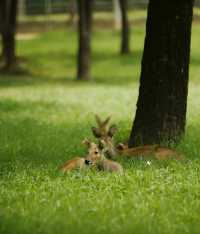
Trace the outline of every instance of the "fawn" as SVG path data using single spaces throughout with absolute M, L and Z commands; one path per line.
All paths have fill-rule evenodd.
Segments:
M 95 143 L 88 141 L 90 140 L 85 139 L 84 142 L 84 143 L 89 149 L 89 150 L 94 147 L 97 150 L 93 153 L 89 153 L 87 157 L 85 159 L 86 163 L 93 166 L 99 170 L 110 172 L 116 172 L 121 174 L 123 173 L 123 169 L 121 165 L 117 162 L 110 160 L 107 159 L 104 155 L 104 149 L 100 149 Z
M 65 173 L 66 172 L 68 172 L 77 169 L 81 170 L 85 169 L 92 164 L 89 160 L 85 159 L 87 158 L 91 158 L 95 157 L 95 155 L 99 154 L 99 150 L 96 144 L 91 142 L 89 146 L 88 144 L 88 153 L 86 157 L 85 158 L 81 157 L 76 157 L 72 159 L 67 161 L 63 166 L 61 166 L 60 170 Z M 81 143 L 86 144 L 86 140 L 85 140 Z
M 102 121 L 98 115 L 95 115 L 96 120 L 98 127 L 92 127 L 92 131 L 94 136 L 99 139 L 99 147 L 103 147 L 105 151 L 105 153 L 108 157 L 113 158 L 119 155 L 130 157 L 135 157 L 142 156 L 148 159 L 151 155 L 152 156 L 156 159 L 161 160 L 170 159 L 175 158 L 173 159 L 182 160 L 180 159 L 184 158 L 175 151 L 169 148 L 160 146 L 158 145 L 147 145 L 130 148 L 125 144 L 120 143 L 116 147 L 115 145 L 113 137 L 117 130 L 117 129 L 116 125 L 111 125 L 109 128 L 109 124 L 110 118 L 109 116 L 105 121 Z
M 103 150 L 98 147 L 97 144 L 94 143 L 89 141 L 90 140 L 85 139 L 82 143 L 88 147 L 88 153 L 86 157 L 84 158 L 80 157 L 76 157 L 72 159 L 67 161 L 63 166 L 61 166 L 60 170 L 65 173 L 65 172 L 69 172 L 76 169 L 82 170 L 90 167 L 101 170 L 111 172 L 117 172 L 122 173 L 123 170 L 121 165 L 119 163 L 106 159 L 104 155 L 103 154 Z

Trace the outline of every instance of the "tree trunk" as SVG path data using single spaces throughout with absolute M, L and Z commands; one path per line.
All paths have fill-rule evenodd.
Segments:
M 76 2 L 74 0 L 70 0 L 69 3 L 69 14 L 70 18 L 69 19 L 70 25 L 75 26 L 76 20 Z
M 4 53 L 3 38 L 3 32 L 5 25 L 6 11 L 5 13 L 6 5 L 6 0 L 1 0 L 0 3 L 0 31 L 1 37 L 2 47 L 1 56 L 1 60 L 4 61 L 4 56 L 5 58 Z
M 5 61 L 5 69 L 8 70 L 16 63 L 15 48 L 15 37 L 16 29 L 17 7 L 18 1 L 16 0 L 2 0 L 1 5 L 1 26 L 2 46 L 2 56 Z
M 127 4 L 127 0 L 119 0 L 121 11 L 122 22 L 121 25 L 122 26 L 121 29 L 121 54 L 128 54 L 130 52 L 129 43 L 129 25 L 127 13 L 128 8 Z
M 92 11 L 92 0 L 77 0 L 78 11 L 79 15 L 78 29 L 79 37 L 79 41 L 78 60 L 78 66 L 77 79 L 80 80 L 88 80 L 90 79 L 90 75 L 91 51 L 90 45 L 91 35 L 91 31 Z
M 139 94 L 136 114 L 129 142 L 129 146 L 133 146 L 143 144 L 163 143 L 178 142 L 185 130 L 188 87 L 189 62 L 190 56 L 191 27 L 193 11 L 193 0 L 161 0 L 163 1 L 150 0 L 148 8 L 148 14 L 146 28 L 146 35 L 142 63 Z
M 116 30 L 122 29 L 121 28 L 121 12 L 119 0 L 113 0 L 113 4 L 114 18 L 114 25 Z

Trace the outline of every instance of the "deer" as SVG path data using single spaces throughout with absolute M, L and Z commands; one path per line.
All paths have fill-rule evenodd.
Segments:
M 83 170 L 87 168 L 91 165 L 90 160 L 85 159 L 88 158 L 92 158 L 99 154 L 99 150 L 96 144 L 92 142 L 88 146 L 88 152 L 86 156 L 87 157 L 76 157 L 67 161 L 64 165 L 61 166 L 60 169 L 63 173 L 72 171 L 73 170 Z M 81 143 L 85 145 L 86 144 L 86 140 L 85 140 Z
M 96 123 L 97 123 L 97 127 L 92 127 L 91 129 L 94 136 L 98 139 L 99 139 L 99 148 L 103 147 L 105 152 L 106 156 L 113 159 L 120 155 L 124 157 L 125 156 L 129 158 L 137 158 L 142 156 L 142 157 L 147 159 L 151 157 L 160 160 L 175 159 L 179 160 L 183 159 L 183 156 L 178 154 L 177 152 L 169 148 L 157 145 L 158 144 L 152 145 L 148 145 L 140 146 L 129 148 L 127 144 L 120 143 L 117 145 L 115 145 L 114 138 L 115 133 L 117 132 L 117 128 L 116 125 L 113 125 L 109 126 L 109 123 L 111 118 L 110 116 L 104 120 L 102 121 L 100 117 L 97 115 L 95 115 Z
M 94 136 L 96 138 L 99 140 L 99 146 L 100 148 L 104 148 L 104 153 L 108 158 L 112 158 L 112 159 L 116 158 L 117 154 L 118 154 L 117 149 L 115 146 L 114 140 L 113 138 L 115 134 L 117 131 L 117 126 L 113 124 L 114 125 L 109 126 L 109 121 L 110 123 L 111 116 L 107 117 L 103 122 L 98 115 L 95 115 L 96 123 L 97 123 L 97 127 L 94 127 L 94 125 L 91 129 Z
M 128 147 L 128 145 L 120 143 L 117 147 L 119 155 L 125 156 L 129 158 L 133 157 L 137 158 L 138 156 L 142 156 L 142 157 L 147 159 L 151 157 L 158 160 L 166 160 L 171 159 L 182 160 L 183 158 L 183 156 L 179 154 L 174 150 L 163 146 L 156 145 L 149 145 L 139 146 L 131 148 Z
M 102 148 L 100 149 L 97 144 L 96 144 L 92 142 L 87 139 L 85 139 L 83 143 L 88 147 L 89 151 L 90 151 L 91 148 L 95 147 L 96 150 L 95 153 L 89 153 L 85 160 L 88 165 L 91 165 L 97 169 L 101 171 L 111 172 L 120 173 L 118 174 L 123 174 L 123 167 L 119 163 L 112 160 L 107 159 L 104 154 L 104 149 Z
M 88 149 L 88 155 L 87 153 L 86 157 L 76 157 L 72 159 L 67 161 L 65 164 L 60 167 L 60 169 L 63 173 L 70 172 L 73 170 L 84 170 L 88 168 L 93 168 L 104 171 L 111 172 L 115 172 L 122 173 L 123 169 L 121 165 L 119 163 L 106 159 L 106 158 L 103 153 L 103 149 L 100 149 L 97 144 L 88 140 L 89 139 L 83 139 L 85 140 L 81 143 L 85 145 L 86 145 Z

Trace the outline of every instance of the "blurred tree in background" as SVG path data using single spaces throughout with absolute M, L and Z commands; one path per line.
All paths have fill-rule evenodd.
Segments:
M 69 8 L 70 22 L 71 25 L 75 25 L 76 21 L 75 18 L 77 10 L 76 7 L 76 1 L 74 0 L 69 0 Z
M 121 12 L 121 54 L 128 54 L 130 52 L 129 43 L 129 30 L 128 13 L 128 4 L 127 0 L 119 0 Z
M 17 10 L 18 0 L 1 0 L 0 3 L 0 25 L 2 41 L 2 51 L 1 58 L 4 64 L 3 69 L 5 71 L 12 71 L 16 64 L 16 45 L 15 38 L 17 19 Z
M 79 17 L 78 24 L 79 45 L 78 54 L 77 75 L 77 79 L 80 80 L 89 80 L 90 78 L 90 73 L 91 53 L 91 47 L 90 43 L 91 39 L 91 34 L 92 14 L 92 10 L 93 0 L 77 0 L 78 12 Z

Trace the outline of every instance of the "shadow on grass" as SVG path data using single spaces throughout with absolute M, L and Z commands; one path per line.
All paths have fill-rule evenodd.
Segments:
M 71 53 L 67 54 L 59 51 L 57 52 L 53 51 L 48 53 L 39 53 L 29 59 L 28 57 L 24 62 L 25 64 L 24 66 L 29 72 L 22 75 L 0 74 L 0 87 L 18 86 L 41 85 L 45 84 L 52 85 L 58 84 L 65 85 L 76 85 L 77 81 L 75 76 L 76 72 L 76 68 L 74 66 L 74 61 L 76 61 L 76 55 Z M 92 56 L 92 77 L 91 81 L 87 82 L 77 82 L 80 84 L 88 83 L 92 85 L 94 84 L 117 85 L 127 85 L 130 83 L 138 82 L 138 71 L 135 70 L 135 67 L 138 67 L 141 59 L 141 51 L 134 51 L 128 55 L 121 56 L 117 53 L 108 53 L 94 52 Z M 47 58 L 54 58 L 48 63 L 46 63 Z M 38 57 L 38 61 L 34 59 L 35 56 Z
M 31 112 L 36 111 L 39 109 L 48 110 L 48 111 L 52 109 L 53 110 L 55 111 L 57 106 L 56 103 L 52 102 L 36 101 L 32 102 L 28 101 L 21 101 L 19 102 L 12 99 L 11 99 L 5 98 L 7 99 L 0 100 L 0 111 L 5 113 L 14 112 L 30 111 Z

